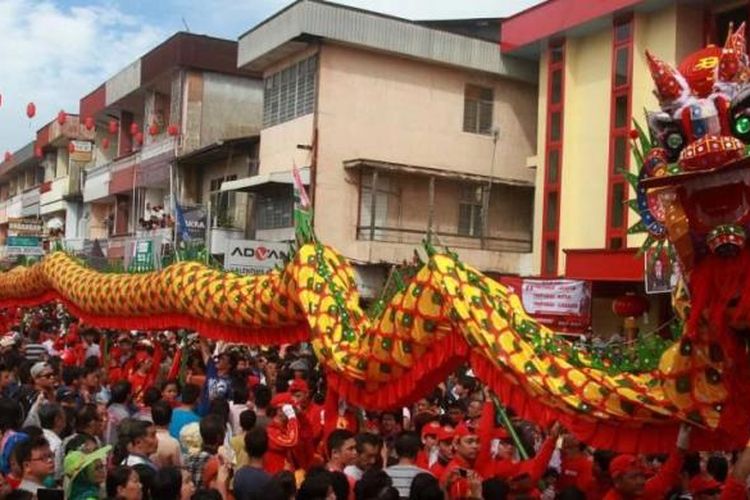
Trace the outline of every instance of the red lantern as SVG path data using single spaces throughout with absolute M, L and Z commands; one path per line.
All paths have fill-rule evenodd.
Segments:
M 27 117 L 30 119 L 34 117 L 36 113 L 36 108 L 35 103 L 31 102 L 27 104 L 26 111 Z
M 130 133 L 133 137 L 134 136 L 139 133 L 139 128 L 138 124 L 134 122 L 134 123 L 131 124 L 130 129 Z
M 624 318 L 641 316 L 643 314 L 649 309 L 649 302 L 645 297 L 629 293 L 618 297 L 613 301 L 612 308 L 613 312 L 617 315 Z
M 149 127 L 148 131 L 151 137 L 155 136 L 159 134 L 159 127 L 157 123 L 152 123 Z
M 2 106 L 2 94 L 0 94 L 0 106 Z
M 60 126 L 64 125 L 64 124 L 67 120 L 67 115 L 63 110 L 59 111 L 59 112 L 57 116 L 57 121 Z
M 68 150 L 69 154 L 71 154 L 75 153 L 76 150 L 74 142 L 72 142 L 72 141 L 68 143 Z
M 175 124 L 170 124 L 168 127 L 167 131 L 170 136 L 177 136 L 179 133 L 179 127 Z
M 108 150 L 110 146 L 110 143 L 109 138 L 106 137 L 102 139 L 101 148 L 105 150 Z
M 144 138 L 143 133 L 139 132 L 137 132 L 134 137 L 135 141 L 138 145 L 142 145 L 144 140 Z
M 89 116 L 85 118 L 84 123 L 85 124 L 85 128 L 90 131 L 94 128 L 95 124 L 94 118 Z
M 114 119 L 110 119 L 109 121 L 108 128 L 109 133 L 112 135 L 116 134 L 118 130 L 119 126 L 118 121 Z
M 12 160 L 13 156 L 11 152 L 10 151 L 6 151 L 4 155 L 4 160 L 5 162 L 9 162 Z
M 43 156 L 43 151 L 41 147 L 41 146 L 36 145 L 34 149 L 34 153 L 37 158 L 42 158 Z

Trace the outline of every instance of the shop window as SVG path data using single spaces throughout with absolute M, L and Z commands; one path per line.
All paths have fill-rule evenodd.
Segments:
M 279 229 L 293 227 L 293 210 L 294 204 L 293 193 L 293 189 L 289 184 L 272 188 L 268 188 L 257 194 L 255 200 L 256 221 L 257 229 L 262 230 Z

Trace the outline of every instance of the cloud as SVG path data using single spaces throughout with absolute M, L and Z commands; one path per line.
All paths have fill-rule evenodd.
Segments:
M 0 59 L 3 64 L 0 76 L 0 91 L 3 103 L 0 112 L 0 151 L 17 149 L 34 139 L 36 130 L 52 119 L 60 109 L 77 113 L 80 99 L 120 69 L 168 36 L 164 30 L 135 16 L 127 14 L 112 5 L 73 6 L 65 8 L 43 0 L 0 0 Z M 37 116 L 29 123 L 25 115 L 26 103 L 36 102 Z

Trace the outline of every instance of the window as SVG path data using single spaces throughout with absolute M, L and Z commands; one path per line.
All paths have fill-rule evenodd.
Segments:
M 545 229 L 548 231 L 554 231 L 557 226 L 558 208 L 558 193 L 554 191 L 550 191 L 547 195 L 547 209 L 545 215 Z
M 624 225 L 625 193 L 624 184 L 618 183 L 613 185 L 613 192 L 611 198 L 611 227 L 615 228 L 619 228 Z
M 548 155 L 547 172 L 547 183 L 554 184 L 558 182 L 559 174 L 559 150 L 557 149 L 550 150 Z
M 222 182 L 237 180 L 236 174 L 223 177 L 215 178 L 210 181 L 210 198 L 212 222 L 214 227 L 234 227 L 235 222 L 236 196 L 236 192 L 220 192 Z
M 378 228 L 388 228 L 391 226 L 388 219 L 389 205 L 393 205 L 397 210 L 401 202 L 396 181 L 393 188 L 391 186 L 391 179 L 379 171 L 376 190 L 377 190 L 374 222 L 374 226 Z M 365 228 L 364 235 L 369 239 L 369 229 L 372 222 L 372 193 L 373 173 L 363 173 L 361 181 L 360 211 L 360 227 Z M 375 240 L 382 239 L 385 235 L 384 231 L 379 229 L 373 229 L 373 237 Z
M 482 228 L 482 210 L 483 190 L 481 186 L 473 185 L 463 186 L 461 190 L 461 195 L 459 203 L 459 212 L 458 235 L 477 237 L 481 236 Z
M 294 204 L 293 195 L 293 189 L 289 184 L 276 187 L 270 187 L 257 194 L 255 200 L 256 221 L 257 229 L 264 230 L 288 228 L 293 226 L 293 208 Z
M 557 274 L 557 247 L 556 240 L 547 240 L 545 245 L 544 266 L 544 273 L 547 275 L 552 275 Z
M 618 49 L 617 48 L 615 66 L 615 87 L 618 87 L 629 84 L 630 67 L 629 58 L 630 47 L 626 46 Z
M 551 104 L 559 104 L 561 99 L 562 93 L 562 69 L 556 69 L 552 74 L 552 79 L 550 92 L 550 96 Z
M 263 127 L 270 127 L 313 112 L 315 97 L 315 89 L 317 73 L 317 54 L 282 70 L 272 75 L 267 76 L 264 80 L 264 94 Z
M 629 117 L 628 116 L 628 95 L 620 95 L 615 98 L 615 120 L 614 127 L 618 129 L 628 126 Z
M 481 87 L 473 85 L 467 85 L 465 89 L 464 112 L 464 124 L 463 129 L 465 132 L 489 135 L 492 134 L 493 120 L 494 94 L 493 89 Z
M 622 135 L 619 135 L 614 138 L 614 150 L 613 167 L 614 169 L 613 174 L 620 175 L 626 170 L 628 166 L 627 162 L 628 146 L 626 137 Z
M 560 141 L 561 137 L 561 123 L 562 115 L 560 111 L 556 111 L 551 114 L 550 119 L 550 138 L 549 136 L 551 142 L 556 142 Z

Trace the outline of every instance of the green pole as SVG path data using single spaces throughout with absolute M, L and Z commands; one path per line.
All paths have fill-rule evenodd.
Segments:
M 527 460 L 529 456 L 518 436 L 515 429 L 510 420 L 505 409 L 495 394 L 491 394 L 490 397 L 495 408 L 496 414 L 500 416 L 501 423 L 506 429 L 512 438 L 522 460 Z

